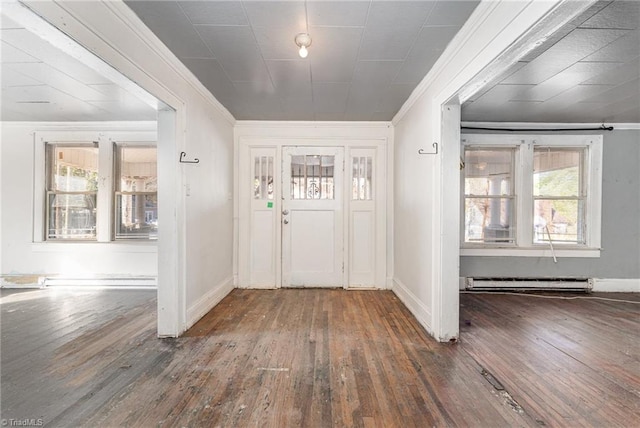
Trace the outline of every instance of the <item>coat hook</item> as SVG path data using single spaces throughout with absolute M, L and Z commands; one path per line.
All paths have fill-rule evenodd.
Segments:
M 189 163 L 196 164 L 200 162 L 198 158 L 194 158 L 194 160 L 184 160 L 185 156 L 186 156 L 186 152 L 182 151 L 184 152 L 181 152 L 179 160 L 180 163 Z
M 435 151 L 433 152 L 426 152 L 422 149 L 420 149 L 419 148 L 418 153 L 423 155 L 426 154 L 438 154 L 438 144 L 439 143 L 435 142 L 431 145 L 434 147 Z

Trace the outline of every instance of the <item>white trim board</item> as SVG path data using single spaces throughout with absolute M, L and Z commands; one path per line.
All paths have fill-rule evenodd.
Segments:
M 434 336 L 434 332 L 432 328 L 432 315 L 427 305 L 420 301 L 411 290 L 409 290 L 399 279 L 395 278 L 393 280 L 393 286 L 391 289 L 394 293 L 413 315 L 424 329 L 432 336 Z
M 218 284 L 206 294 L 200 298 L 197 302 L 187 309 L 187 323 L 185 327 L 185 332 L 219 303 L 225 297 L 234 289 L 233 277 L 230 276 Z
M 640 292 L 640 278 L 626 279 L 612 279 L 594 278 L 593 283 L 593 292 Z

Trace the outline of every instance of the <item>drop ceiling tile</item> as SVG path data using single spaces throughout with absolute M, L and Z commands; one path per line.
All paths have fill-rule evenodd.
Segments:
M 627 30 L 576 29 L 563 39 L 521 69 L 503 81 L 508 84 L 538 84 L 563 70 L 574 63 L 579 61 L 626 34 Z
M 311 79 L 310 74 L 310 66 L 309 61 L 300 59 L 302 60 L 269 60 L 265 61 L 268 70 L 272 81 L 276 87 L 285 86 L 294 82 L 302 82 L 306 83 L 310 86 Z
M 640 4 L 637 0 L 623 1 L 618 0 L 611 3 L 590 19 L 579 26 L 582 28 L 616 28 L 635 29 L 639 27 L 640 21 Z
M 243 101 L 236 94 L 235 88 L 217 60 L 211 59 L 186 59 L 182 61 L 208 90 L 212 93 L 214 97 L 226 107 L 234 116 L 238 113 L 244 112 L 246 108 Z
M 602 61 L 623 62 L 627 61 L 631 58 L 636 58 L 640 56 L 640 31 L 636 30 L 631 32 L 599 50 L 593 54 L 583 59 L 583 61 Z
M 403 60 L 407 55 L 433 5 L 433 2 L 372 2 L 359 53 L 359 60 Z
M 374 112 L 371 116 L 370 120 L 373 121 L 391 121 L 395 115 L 395 113 L 387 112 Z
M 347 83 L 333 83 L 313 82 L 313 93 L 314 109 L 315 113 L 343 113 L 346 108 L 347 99 L 350 85 Z
M 247 26 L 222 26 L 194 25 L 197 31 L 205 43 L 215 55 L 215 58 L 219 60 L 223 65 L 226 61 L 233 60 L 238 60 L 248 56 L 255 57 L 259 57 L 260 53 L 251 28 Z
M 7 66 L 2 66 L 0 69 L 0 73 L 1 85 L 3 89 L 7 87 L 18 86 L 27 86 L 42 85 L 43 82 L 36 80 L 21 73 L 12 70 Z
M 369 86 L 368 91 L 373 92 L 370 88 L 379 88 L 388 85 L 398 73 L 403 64 L 403 61 L 358 61 L 356 64 L 352 81 L 355 85 L 364 86 Z
M 5 15 L 0 13 L 0 29 L 4 30 L 7 29 L 14 29 L 23 28 L 23 27 L 15 22 Z
M 306 28 L 305 3 L 298 1 L 244 1 L 243 3 L 250 22 L 252 26 L 273 27 L 288 27 L 294 23 L 303 32 Z
M 577 103 L 589 98 L 593 98 L 597 99 L 597 96 L 613 88 L 611 85 L 578 85 L 569 89 L 541 104 L 542 108 L 554 111 L 559 108 L 562 109 L 569 109 Z
M 353 1 L 349 2 L 341 1 L 313 1 L 307 3 L 307 13 L 309 25 L 314 26 L 365 26 L 370 2 L 360 1 Z
M 275 88 L 271 85 L 260 85 L 260 86 L 250 82 L 235 82 L 234 86 L 239 97 L 243 100 L 247 107 L 247 111 L 262 115 L 264 117 L 264 113 L 282 113 L 282 105 L 280 99 L 277 95 Z
M 4 64 L 5 63 L 36 62 L 40 61 L 39 60 L 6 42 L 2 41 L 0 48 L 0 62 Z
M 586 103 L 593 102 L 599 102 L 612 103 L 617 102 L 631 96 L 637 96 L 640 103 L 640 78 L 635 80 L 619 85 L 594 97 L 588 98 L 582 101 Z
M 321 112 L 317 112 L 313 114 L 316 121 L 343 121 L 344 119 L 344 113 L 342 112 L 333 112 L 325 113 Z
M 288 26 L 284 27 L 252 27 L 262 55 L 265 60 L 270 59 L 278 60 L 281 59 L 300 59 L 298 52 L 298 48 L 294 41 L 295 37 L 300 31 L 294 26 Z M 310 50 L 310 54 L 316 50 L 316 40 L 313 40 Z M 311 33 L 313 39 L 315 39 L 314 34 Z
M 628 63 L 588 80 L 583 84 L 590 85 L 616 85 L 640 78 L 640 60 L 636 59 Z
M 308 59 L 311 63 L 311 68 L 312 78 L 314 82 L 349 82 L 352 80 L 359 43 L 362 33 L 362 28 L 333 27 L 313 27 L 311 34 L 313 38 L 313 43 L 310 49 Z
M 417 84 L 427 75 L 429 71 L 437 61 L 441 54 L 441 51 L 436 50 L 432 52 L 430 56 L 414 57 L 410 57 L 405 60 L 401 69 L 392 83 L 401 84 Z
M 351 114 L 360 113 L 365 113 L 368 115 L 376 111 L 382 97 L 382 93 L 378 91 L 373 91 L 368 85 L 352 85 L 349 91 L 345 113 Z
M 392 113 L 393 117 L 407 100 L 415 88 L 415 84 L 393 84 L 388 86 L 388 87 L 384 92 L 380 102 L 377 107 L 377 112 L 383 112 Z
M 451 25 L 462 26 L 480 2 L 479 0 L 475 1 L 459 1 L 441 0 L 438 1 L 428 17 L 424 25 Z
M 20 73 L 37 81 L 45 83 L 75 98 L 87 101 L 90 100 L 105 100 L 106 96 L 103 93 L 96 91 L 87 85 L 74 79 L 74 78 L 56 69 L 45 63 L 15 63 L 6 65 L 15 72 Z
M 130 99 L 125 102 L 119 101 L 95 101 L 89 102 L 89 104 L 108 112 L 120 118 L 120 120 L 157 120 L 157 112 L 145 104 L 135 99 Z
M 213 55 L 201 39 L 189 20 L 177 3 L 173 1 L 159 1 L 138 0 L 134 1 L 124 1 L 174 54 L 180 58 L 212 58 Z
M 495 86 L 480 97 L 473 103 L 476 107 L 484 104 L 493 105 L 499 103 L 504 103 L 517 98 L 524 92 L 534 87 L 531 85 L 516 85 L 504 84 L 500 84 Z
M 179 5 L 192 24 L 225 25 L 248 25 L 249 23 L 243 8 L 241 2 L 237 1 L 179 1 Z
M 346 111 L 342 120 L 354 122 L 361 121 L 371 121 L 373 116 L 374 112 L 364 111 Z
M 606 62 L 594 63 L 580 62 L 571 66 L 559 73 L 543 82 L 528 90 L 518 94 L 513 100 L 518 101 L 545 101 L 572 87 L 584 82 L 594 77 L 618 67 L 622 64 Z
M 296 117 L 299 119 L 301 115 L 305 115 L 307 117 L 312 117 L 314 113 L 313 99 L 311 93 L 311 89 L 309 86 L 309 90 L 300 94 L 296 94 L 280 96 L 281 103 L 283 111 L 288 114 L 299 113 Z

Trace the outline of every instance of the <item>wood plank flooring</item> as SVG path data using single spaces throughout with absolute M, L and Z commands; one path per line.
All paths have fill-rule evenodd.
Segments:
M 386 291 L 292 290 L 235 290 L 180 339 L 155 339 L 155 297 L 153 292 L 131 291 L 69 292 L 46 290 L 1 293 L 1 418 L 10 419 L 41 418 L 47 426 L 323 427 L 530 426 L 640 426 L 640 372 L 639 357 L 640 305 L 591 300 L 546 300 L 520 296 L 461 295 L 461 341 L 455 345 L 433 342 L 393 293 Z

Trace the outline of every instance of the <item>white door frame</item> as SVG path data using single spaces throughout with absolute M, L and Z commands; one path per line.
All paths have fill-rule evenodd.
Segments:
M 375 282 L 367 288 L 382 289 L 387 288 L 387 202 L 387 166 L 386 162 L 388 137 L 348 137 L 315 138 L 307 136 L 293 137 L 288 135 L 283 137 L 237 136 L 237 158 L 236 195 L 238 196 L 236 232 L 237 240 L 237 267 L 236 286 L 242 288 L 280 288 L 282 284 L 282 267 L 280 262 L 282 251 L 281 239 L 276 240 L 275 253 L 279 255 L 278 260 L 273 266 L 275 281 L 268 283 L 251 283 L 251 253 L 250 180 L 246 180 L 251 174 L 250 158 L 252 149 L 272 148 L 274 153 L 276 165 L 282 164 L 282 146 L 315 147 L 344 147 L 345 164 L 349 161 L 352 148 L 376 149 L 378 164 L 376 175 L 377 190 L 375 227 L 376 233 L 375 248 Z M 345 196 L 343 207 L 343 254 L 345 264 L 342 285 L 348 289 L 350 268 L 349 257 L 349 229 L 350 197 L 347 170 L 345 165 L 343 196 Z M 281 186 L 278 186 L 274 200 L 273 210 L 280 214 L 282 210 Z M 282 236 L 282 223 L 280 217 L 274 224 L 276 236 Z M 277 171 L 276 181 L 281 181 L 281 171 Z

